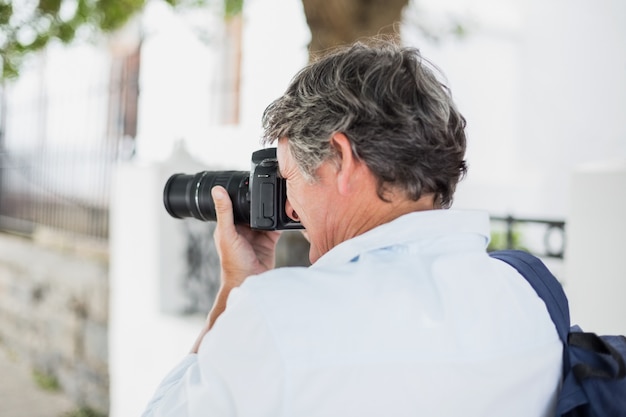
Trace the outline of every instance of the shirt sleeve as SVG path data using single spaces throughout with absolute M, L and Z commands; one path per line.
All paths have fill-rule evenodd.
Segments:
M 246 415 L 263 416 L 280 416 L 283 381 L 282 364 L 274 339 L 257 306 L 249 296 L 236 289 L 231 292 L 226 309 L 203 339 L 198 354 L 189 354 L 163 379 L 141 417 L 198 417 Z
M 183 417 L 206 416 L 229 416 L 234 414 L 227 388 L 216 372 L 207 372 L 200 368 L 197 354 L 189 354 L 166 376 L 157 389 L 141 417 L 161 417 L 170 416 Z

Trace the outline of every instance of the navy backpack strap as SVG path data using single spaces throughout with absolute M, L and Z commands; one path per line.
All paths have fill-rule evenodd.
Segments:
M 503 250 L 490 253 L 492 257 L 503 261 L 512 266 L 526 279 L 546 305 L 549 313 L 554 323 L 560 338 L 565 345 L 568 343 L 568 336 L 570 329 L 570 320 L 568 300 L 560 283 L 547 268 L 540 259 L 526 252 L 518 250 Z
M 556 409 L 556 416 L 626 416 L 626 400 L 624 396 L 626 389 L 626 359 L 626 339 L 622 336 L 598 336 L 593 333 L 585 333 L 577 326 L 570 327 L 568 301 L 561 285 L 542 262 L 534 256 L 522 251 L 508 250 L 491 253 L 492 257 L 510 264 L 528 281 L 545 303 L 559 335 L 564 345 L 563 358 L 563 378 Z
M 580 385 L 575 382 L 575 377 L 570 370 L 570 361 L 568 345 L 568 339 L 570 331 L 570 318 L 567 298 L 561 285 L 540 259 L 526 252 L 517 250 L 503 250 L 490 253 L 493 258 L 501 260 L 515 268 L 529 283 L 544 302 L 564 346 L 563 357 L 563 382 L 557 405 L 556 416 L 570 415 L 571 411 L 587 404 L 587 398 Z

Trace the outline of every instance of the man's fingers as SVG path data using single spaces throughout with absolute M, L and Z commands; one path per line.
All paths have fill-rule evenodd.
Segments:
M 224 230 L 224 227 L 234 230 L 234 218 L 231 200 L 226 190 L 221 186 L 216 186 L 211 189 L 211 193 L 215 207 L 217 222 L 217 227 Z

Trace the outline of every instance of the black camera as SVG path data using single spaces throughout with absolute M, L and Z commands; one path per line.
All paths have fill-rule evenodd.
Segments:
M 251 171 L 203 171 L 192 175 L 182 174 L 173 174 L 165 184 L 163 197 L 165 208 L 172 217 L 179 218 L 191 217 L 205 221 L 216 221 L 215 208 L 210 189 L 219 184 L 227 190 L 233 205 L 234 220 L 236 224 L 248 224 L 252 229 L 271 230 L 304 229 L 302 225 L 288 217 L 285 212 L 286 192 L 286 182 L 278 174 L 278 165 L 276 157 L 276 148 L 267 148 L 253 152 L 251 160 L 252 164 Z

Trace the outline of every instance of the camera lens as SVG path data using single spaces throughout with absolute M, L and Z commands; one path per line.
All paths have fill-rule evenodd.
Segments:
M 191 217 L 206 221 L 216 221 L 215 206 L 210 192 L 213 187 L 218 185 L 222 186 L 227 190 L 233 205 L 234 220 L 236 224 L 249 224 L 250 218 L 249 177 L 250 173 L 245 171 L 203 171 L 192 175 L 184 174 L 176 174 L 171 176 L 164 187 L 163 199 L 166 210 L 172 217 L 179 218 Z

